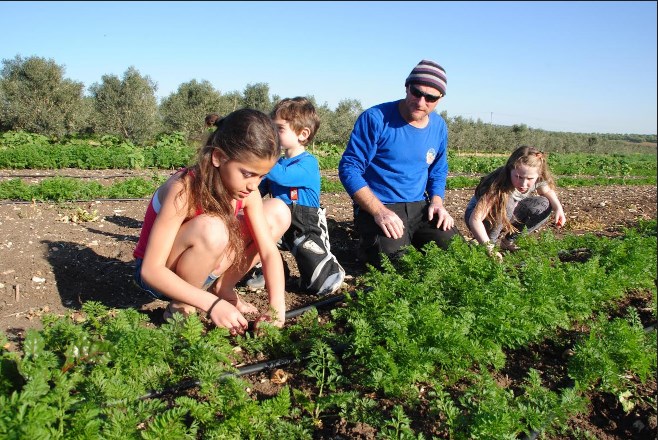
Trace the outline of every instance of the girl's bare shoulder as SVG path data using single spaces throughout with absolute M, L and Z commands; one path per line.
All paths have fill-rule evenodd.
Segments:
M 182 172 L 176 172 L 171 176 L 159 187 L 158 192 L 159 199 L 162 204 L 175 202 L 179 203 L 181 199 L 179 196 L 184 196 L 184 193 L 187 188 L 186 183 L 183 179 L 189 179 L 189 175 L 183 176 Z M 186 201 L 186 197 L 182 197 L 184 205 Z

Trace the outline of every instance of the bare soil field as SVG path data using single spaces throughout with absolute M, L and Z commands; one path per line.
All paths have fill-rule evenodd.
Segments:
M 86 301 L 98 301 L 112 308 L 136 308 L 150 316 L 153 325 L 161 324 L 165 302 L 152 300 L 132 283 L 133 261 L 132 252 L 137 241 L 148 199 L 139 200 L 82 202 L 58 204 L 1 202 L 0 208 L 0 329 L 17 345 L 27 329 L 41 327 L 40 317 L 45 313 L 64 315 L 78 309 Z M 608 186 L 581 188 L 560 188 L 559 194 L 567 216 L 567 226 L 555 230 L 556 234 L 589 232 L 613 236 L 624 226 L 635 225 L 639 219 L 656 219 L 656 186 Z M 352 209 L 349 197 L 344 193 L 322 194 L 322 203 L 327 209 L 332 250 L 346 270 L 347 276 L 344 291 L 353 288 L 355 279 L 364 271 L 355 259 L 357 239 L 352 222 Z M 656 438 L 656 414 L 641 416 L 646 429 L 633 430 L 632 426 L 639 416 L 613 414 L 615 402 L 602 397 L 592 403 L 594 416 L 574 422 L 583 429 L 588 429 L 600 438 Z M 464 208 L 473 193 L 472 189 L 446 191 L 446 204 L 462 233 L 468 235 L 463 219 Z M 295 291 L 296 267 L 290 253 L 281 253 L 291 272 L 287 290 L 287 302 L 289 310 L 300 308 L 318 300 Z M 134 175 L 131 171 L 120 172 L 112 171 L 77 171 L 78 175 L 109 182 L 121 176 Z M 264 291 L 251 292 L 239 289 L 246 299 L 261 307 L 267 303 Z M 333 432 L 351 438 L 373 438 L 352 432 Z M 25 176 L 28 172 L 0 171 L 2 177 L 12 174 Z M 649 393 L 656 394 L 655 379 L 650 385 Z M 27 178 L 37 179 L 48 173 L 43 172 Z M 91 214 L 91 218 L 80 218 L 81 211 Z M 66 170 L 67 176 L 76 171 Z

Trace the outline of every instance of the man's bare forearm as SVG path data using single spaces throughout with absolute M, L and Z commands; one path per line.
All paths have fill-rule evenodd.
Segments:
M 374 217 L 378 213 L 385 208 L 384 204 L 379 200 L 368 186 L 365 186 L 354 193 L 353 197 L 354 201 L 358 204 L 360 208 L 367 212 Z

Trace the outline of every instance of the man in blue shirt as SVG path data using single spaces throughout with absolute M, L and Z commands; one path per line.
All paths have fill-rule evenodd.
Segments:
M 399 256 L 402 247 L 412 245 L 419 248 L 432 240 L 445 249 L 454 235 L 460 235 L 451 216 L 443 205 L 448 168 L 447 155 L 448 129 L 442 117 L 434 111 L 446 91 L 446 71 L 434 61 L 422 60 L 411 72 L 405 81 L 406 97 L 398 101 L 384 103 L 368 109 L 361 114 L 355 124 L 349 141 L 339 164 L 339 178 L 354 203 L 354 219 L 359 235 L 359 260 L 377 267 L 381 266 L 380 253 L 394 258 Z

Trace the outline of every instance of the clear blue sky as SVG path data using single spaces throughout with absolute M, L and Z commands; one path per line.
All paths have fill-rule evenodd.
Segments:
M 131 65 L 158 84 L 157 96 L 163 98 L 191 79 L 210 81 L 219 92 L 243 91 L 247 84 L 268 83 L 272 94 L 285 97 L 310 96 L 334 109 L 342 99 L 358 99 L 364 108 L 404 97 L 404 78 L 421 59 L 432 59 L 446 68 L 448 79 L 447 95 L 439 104 L 438 111 L 495 124 L 522 124 L 555 132 L 657 134 L 657 2 L 230 2 L 1 2 L 0 7 L 0 60 L 39 55 L 65 67 L 65 77 L 91 86 L 107 74 L 121 76 Z

